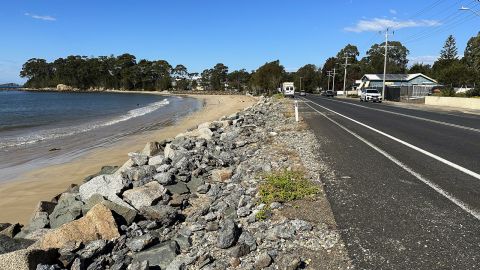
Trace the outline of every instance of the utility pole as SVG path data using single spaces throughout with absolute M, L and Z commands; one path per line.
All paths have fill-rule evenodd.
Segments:
M 384 63 L 384 73 L 383 80 L 382 97 L 382 101 L 386 100 L 385 99 L 386 81 L 387 62 L 388 58 L 388 44 L 389 28 L 387 28 L 385 32 L 385 51 L 384 58 L 385 56 Z
M 344 69 L 344 75 L 343 92 L 345 97 L 347 97 L 346 90 L 347 71 L 347 67 L 351 64 L 348 64 L 348 59 L 350 58 L 347 52 L 345 52 L 345 57 L 344 55 L 345 60 Z
M 300 77 L 300 93 L 302 90 L 302 77 Z
M 327 90 L 330 90 L 330 77 L 332 76 L 332 72 L 331 71 L 327 71 L 328 81 Z
M 334 68 L 333 71 L 333 80 L 332 89 L 335 93 L 335 82 L 336 68 Z

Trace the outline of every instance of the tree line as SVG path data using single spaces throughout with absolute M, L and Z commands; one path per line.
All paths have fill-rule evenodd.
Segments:
M 54 88 L 59 84 L 63 84 L 80 89 L 108 89 L 160 91 L 165 90 L 190 90 L 199 87 L 205 90 L 225 91 L 223 90 L 251 91 L 257 94 L 265 93 L 270 94 L 274 93 L 284 81 L 293 81 L 299 89 L 300 77 L 302 82 L 302 89 L 311 92 L 321 88 L 325 89 L 329 88 L 329 71 L 336 70 L 335 89 L 343 89 L 345 57 L 348 57 L 347 88 L 351 87 L 353 83 L 364 75 L 370 73 L 379 74 L 383 73 L 384 57 L 384 43 L 372 45 L 363 58 L 358 58 L 360 54 L 357 46 L 349 44 L 343 48 L 334 56 L 327 59 L 321 68 L 313 64 L 308 64 L 293 72 L 287 72 L 278 60 L 266 63 L 257 69 L 250 72 L 244 69 L 231 71 L 224 63 L 219 63 L 214 66 L 199 73 L 190 73 L 184 65 L 173 66 L 164 60 L 151 61 L 143 59 L 138 61 L 134 55 L 128 54 L 95 57 L 77 56 L 69 56 L 65 58 L 60 58 L 52 62 L 36 58 L 29 60 L 23 65 L 20 76 L 28 79 L 24 87 L 33 88 Z M 449 36 L 441 52 L 439 58 L 432 66 L 421 63 L 416 63 L 409 68 L 408 61 L 409 50 L 399 41 L 389 42 L 387 73 L 401 74 L 412 73 L 423 73 L 436 79 L 442 84 L 454 87 L 480 83 L 480 32 L 476 37 L 472 37 L 468 43 L 463 57 L 459 58 L 455 40 L 453 36 Z

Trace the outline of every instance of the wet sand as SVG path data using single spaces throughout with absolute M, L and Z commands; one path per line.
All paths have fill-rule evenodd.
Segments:
M 116 143 L 99 148 L 85 154 L 67 163 L 48 166 L 40 169 L 34 170 L 18 177 L 13 181 L 0 185 L 0 222 L 19 222 L 23 224 L 27 223 L 37 203 L 42 200 L 48 201 L 56 195 L 66 190 L 70 184 L 80 184 L 86 176 L 97 173 L 103 165 L 116 165 L 121 166 L 128 158 L 127 153 L 135 151 L 141 151 L 147 142 L 156 141 L 175 136 L 204 122 L 213 121 L 223 116 L 228 115 L 252 105 L 256 102 L 255 98 L 244 96 L 191 96 L 204 101 L 204 108 L 178 121 L 175 125 L 126 137 Z

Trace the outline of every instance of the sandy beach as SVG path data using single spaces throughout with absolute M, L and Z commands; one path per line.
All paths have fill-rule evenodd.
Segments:
M 166 127 L 159 130 L 151 131 L 127 137 L 116 143 L 88 152 L 84 155 L 67 163 L 54 165 L 31 171 L 18 177 L 13 181 L 0 185 L 0 222 L 8 222 L 12 223 L 19 222 L 23 224 L 27 223 L 37 203 L 42 200 L 48 201 L 56 195 L 66 190 L 70 184 L 80 184 L 86 176 L 97 173 L 103 165 L 122 165 L 128 158 L 127 153 L 142 150 L 146 143 L 152 141 L 157 141 L 174 136 L 207 121 L 212 121 L 240 110 L 253 104 L 256 99 L 246 96 L 190 96 L 204 101 L 204 108 L 178 121 L 175 125 Z

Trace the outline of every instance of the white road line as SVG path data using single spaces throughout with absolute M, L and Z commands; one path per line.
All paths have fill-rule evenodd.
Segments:
M 318 104 L 312 101 L 313 104 L 338 115 L 346 119 L 358 124 L 371 130 L 393 140 L 421 153 L 437 160 L 464 173 L 469 175 L 479 180 L 480 180 L 480 174 L 479 174 L 461 166 L 443 158 L 425 150 L 395 137 L 372 127 L 335 111 Z
M 352 135 L 372 148 L 403 169 L 422 182 L 446 198 L 466 212 L 473 216 L 478 220 L 480 220 L 480 212 L 477 211 L 439 186 L 424 177 L 420 174 L 416 172 L 411 168 L 394 157 L 359 135 L 332 119 L 325 114 L 317 110 L 310 105 L 306 101 L 305 103 L 306 105 L 333 123 Z
M 346 104 L 363 108 L 387 113 L 401 116 L 410 118 L 429 122 L 438 124 L 457 128 L 471 131 L 480 133 L 480 129 L 459 125 L 441 121 L 426 118 L 414 116 L 402 113 L 394 112 L 386 110 L 375 108 L 373 108 L 353 103 L 337 100 L 329 99 L 329 101 L 337 102 Z

